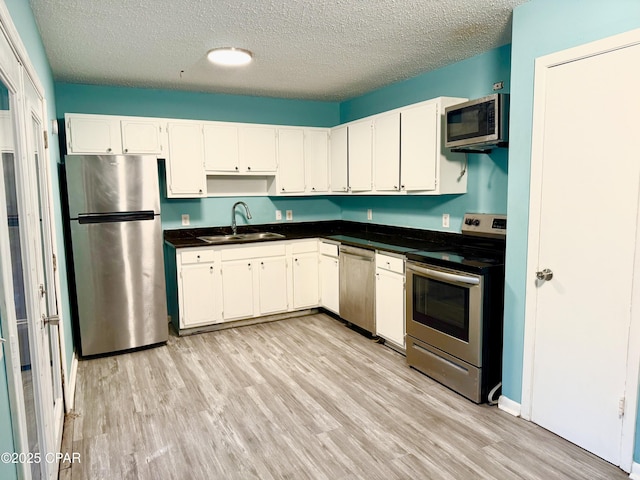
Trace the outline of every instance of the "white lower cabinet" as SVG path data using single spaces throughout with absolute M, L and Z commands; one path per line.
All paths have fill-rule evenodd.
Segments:
M 226 261 L 222 263 L 223 319 L 226 321 L 253 316 L 254 295 L 253 278 L 253 266 L 251 260 L 238 260 L 234 261 Z
M 293 294 L 293 309 L 301 309 L 317 307 L 319 303 L 319 271 L 318 248 L 318 241 L 314 239 L 312 240 L 300 241 L 292 244 L 292 272 Z
M 178 281 L 178 295 L 180 316 L 179 320 L 180 328 L 189 328 L 222 322 L 222 296 L 219 255 L 212 249 L 205 249 L 197 248 L 181 250 L 177 255 Z
M 405 348 L 405 285 L 404 258 L 376 253 L 376 334 L 400 347 Z
M 319 279 L 320 305 L 324 308 L 333 312 L 339 315 L 339 272 L 338 245 L 326 242 L 320 242 L 319 269 Z
M 266 315 L 284 312 L 288 309 L 287 294 L 287 266 L 286 257 L 282 256 L 265 258 L 255 262 L 258 273 L 258 310 L 253 314 L 262 315 Z

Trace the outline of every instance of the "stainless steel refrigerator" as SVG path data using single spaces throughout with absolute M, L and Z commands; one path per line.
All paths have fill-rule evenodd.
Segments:
M 150 156 L 101 156 L 71 155 L 65 157 L 65 165 L 74 274 L 77 300 L 77 313 L 82 356 L 109 353 L 164 342 L 168 340 L 168 329 L 163 254 L 163 235 L 161 225 L 157 158 Z

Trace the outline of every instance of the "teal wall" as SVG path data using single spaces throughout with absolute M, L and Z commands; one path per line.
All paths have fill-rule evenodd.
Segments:
M 525 285 L 528 224 L 528 200 L 530 176 L 534 62 L 535 58 L 619 33 L 640 27 L 640 0 L 612 0 L 605 2 L 598 0 L 532 0 L 515 9 L 513 21 L 511 76 L 511 124 L 509 158 L 508 204 L 509 232 L 507 244 L 504 341 L 503 366 L 503 395 L 517 402 L 521 402 L 524 332 Z M 640 422 L 636 431 L 635 461 L 640 462 Z
M 56 101 L 59 118 L 63 118 L 65 113 L 83 113 L 106 114 L 245 122 L 272 124 L 328 127 L 339 123 L 339 103 L 293 100 L 220 94 L 208 94 L 191 92 L 57 83 L 56 88 Z M 181 228 L 181 214 L 190 214 L 191 226 L 228 226 L 231 222 L 231 207 L 235 201 L 242 200 L 248 203 L 253 217 L 251 223 L 275 223 L 275 209 L 293 211 L 294 221 L 312 221 L 320 219 L 340 219 L 340 209 L 334 201 L 328 198 L 237 197 L 194 199 L 169 199 L 163 194 L 161 198 L 162 219 L 163 229 Z M 237 221 L 242 224 L 240 215 Z
M 496 149 L 490 154 L 468 154 L 468 192 L 463 195 L 425 196 L 363 196 L 340 197 L 338 201 L 342 211 L 342 219 L 366 222 L 367 209 L 372 209 L 373 222 L 424 229 L 459 232 L 464 212 L 507 213 L 507 176 L 508 166 L 506 149 Z M 510 88 L 510 46 L 506 45 L 471 58 L 380 89 L 342 103 L 340 107 L 342 123 L 439 96 L 477 98 L 493 93 L 493 83 L 504 81 L 503 93 L 508 93 Z M 450 228 L 442 228 L 442 213 L 450 214 Z

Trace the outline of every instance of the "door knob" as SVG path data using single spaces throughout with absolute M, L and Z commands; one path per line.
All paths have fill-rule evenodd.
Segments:
M 550 269 L 546 268 L 548 269 L 544 269 L 541 271 L 537 271 L 536 274 L 536 278 L 539 280 L 544 281 L 548 281 L 552 279 L 553 277 L 553 273 Z

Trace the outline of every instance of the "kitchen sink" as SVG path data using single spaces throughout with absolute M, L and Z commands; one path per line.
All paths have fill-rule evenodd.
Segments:
M 270 232 L 253 232 L 247 233 L 225 235 L 203 236 L 197 238 L 208 243 L 212 244 L 231 243 L 235 242 L 252 241 L 260 240 L 279 239 L 285 238 L 285 236 L 281 234 Z

